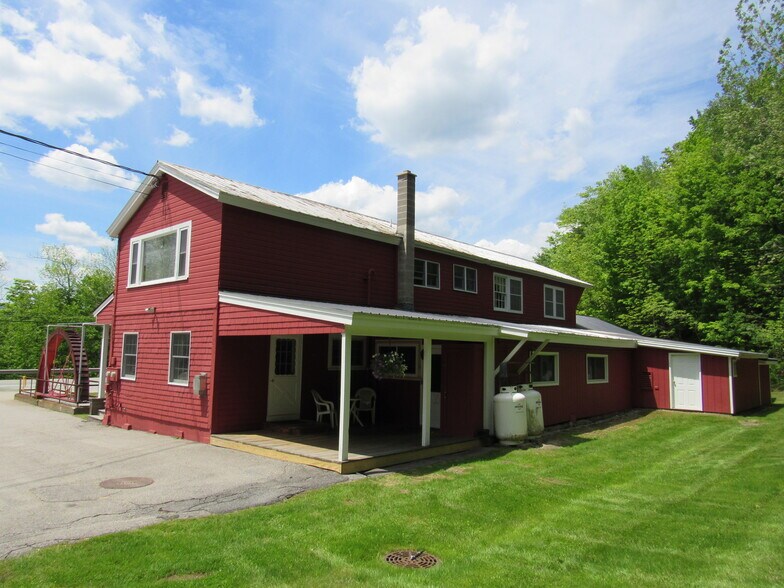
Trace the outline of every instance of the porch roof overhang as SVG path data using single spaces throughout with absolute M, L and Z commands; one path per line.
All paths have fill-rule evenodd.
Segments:
M 757 359 L 764 360 L 768 359 L 767 354 L 712 346 L 661 339 L 642 337 L 638 337 L 637 342 L 640 347 L 660 349 L 667 350 L 672 352 L 691 353 L 697 353 L 724 357 L 748 359 Z
M 636 344 L 634 339 L 615 334 L 572 328 L 502 322 L 480 317 L 445 315 L 404 310 L 282 298 L 235 292 L 220 291 L 219 302 L 323 321 L 343 325 L 346 331 L 354 335 L 408 338 L 422 338 L 470 341 L 486 341 L 494 338 L 517 339 L 528 339 L 541 342 L 546 339 L 554 343 L 580 344 L 596 346 L 634 348 Z

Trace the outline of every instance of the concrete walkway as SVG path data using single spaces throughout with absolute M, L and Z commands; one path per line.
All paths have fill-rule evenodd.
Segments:
M 98 421 L 58 413 L 13 400 L 17 382 L 0 381 L 0 558 L 11 557 L 42 546 L 118 531 L 132 529 L 170 519 L 198 517 L 272 503 L 304 491 L 344 481 L 345 476 L 311 467 L 277 461 L 207 445 L 140 432 L 102 426 Z M 106 489 L 99 484 L 103 481 L 125 477 L 152 478 L 153 484 L 133 489 Z

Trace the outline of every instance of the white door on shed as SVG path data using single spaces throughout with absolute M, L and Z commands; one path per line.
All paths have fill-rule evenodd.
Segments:
M 267 421 L 296 420 L 300 418 L 302 345 L 302 335 L 294 335 L 290 336 L 270 336 L 269 376 L 268 395 Z
M 672 353 L 670 357 L 670 368 L 672 408 L 686 410 L 702 411 L 703 406 L 702 397 L 700 354 L 678 354 Z

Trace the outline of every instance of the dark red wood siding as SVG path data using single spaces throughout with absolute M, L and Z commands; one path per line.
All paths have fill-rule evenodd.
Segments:
M 635 371 L 636 375 L 634 399 L 634 406 L 641 408 L 655 408 L 670 409 L 669 354 L 668 350 L 645 348 L 638 348 L 635 352 Z
M 761 406 L 760 374 L 759 376 L 758 360 L 754 359 L 738 359 L 737 364 L 737 376 L 734 380 L 734 405 L 735 413 L 740 413 Z
M 555 386 L 536 386 L 542 397 L 545 426 L 629 409 L 632 405 L 632 381 L 633 349 L 621 349 L 550 344 L 542 351 L 559 353 L 559 384 Z M 607 383 L 588 384 L 587 379 L 586 356 L 590 354 L 608 355 L 609 378 Z M 511 385 L 528 383 L 527 370 L 518 376 L 516 372 L 538 345 L 534 343 L 526 343 L 509 364 L 508 370 L 509 376 L 508 381 L 499 381 L 497 385 Z M 502 361 L 514 345 L 514 341 L 497 341 L 496 350 L 496 363 Z
M 703 411 L 707 412 L 731 414 L 729 376 L 729 359 L 725 357 L 701 355 L 702 387 Z
M 219 337 L 216 372 L 216 387 L 218 391 L 213 404 L 212 432 L 221 433 L 261 429 L 266 421 L 269 355 L 269 337 L 237 336 L 235 337 Z
M 441 342 L 442 353 L 441 432 L 445 435 L 474 437 L 483 427 L 483 361 L 484 349 L 483 344 L 477 343 L 445 342 Z
M 397 249 L 395 245 L 333 231 L 226 205 L 223 217 L 224 227 L 221 245 L 221 273 L 220 282 L 222 290 L 249 292 L 273 296 L 383 307 L 395 307 L 397 294 L 396 283 Z
M 102 324 L 111 324 L 113 320 L 114 312 L 114 300 L 112 300 L 101 312 L 96 315 L 96 322 Z
M 216 200 L 170 177 L 165 195 L 160 186 L 154 190 L 120 233 L 118 245 L 117 284 L 115 294 L 110 364 L 119 368 L 121 361 L 123 332 L 139 332 L 139 342 L 136 381 L 124 380 L 112 385 L 105 418 L 108 423 L 203 441 L 209 441 L 210 414 L 215 346 L 215 332 L 217 316 L 219 243 L 221 238 L 221 206 Z M 192 221 L 189 273 L 188 280 L 133 288 L 127 288 L 129 264 L 129 243 L 133 237 L 186 222 Z M 203 397 L 193 395 L 191 387 L 168 385 L 168 372 L 170 337 L 172 331 L 191 331 L 190 376 L 202 372 L 208 373 L 208 394 Z M 153 314 L 144 310 L 151 307 L 155 309 Z
M 565 327 L 576 327 L 576 308 L 582 293 L 582 288 L 514 271 L 495 268 L 489 265 L 465 260 L 445 254 L 419 249 L 416 253 L 417 258 L 436 262 L 440 264 L 440 289 L 415 286 L 415 310 L 422 312 L 482 317 L 508 322 L 555 325 Z M 523 313 L 513 313 L 494 310 L 493 277 L 495 273 L 521 278 L 523 282 Z M 544 317 L 544 284 L 565 288 L 565 320 Z M 453 285 L 454 265 L 460 265 L 477 269 L 477 294 L 454 290 Z
M 262 310 L 221 303 L 220 308 L 219 335 L 256 335 L 287 334 L 341 333 L 344 329 L 343 325 Z

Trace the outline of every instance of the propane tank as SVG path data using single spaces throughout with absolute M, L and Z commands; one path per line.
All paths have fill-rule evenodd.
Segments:
M 504 386 L 494 398 L 495 434 L 501 445 L 516 445 L 524 441 L 527 435 L 527 406 L 525 396 L 516 390 L 515 386 Z

